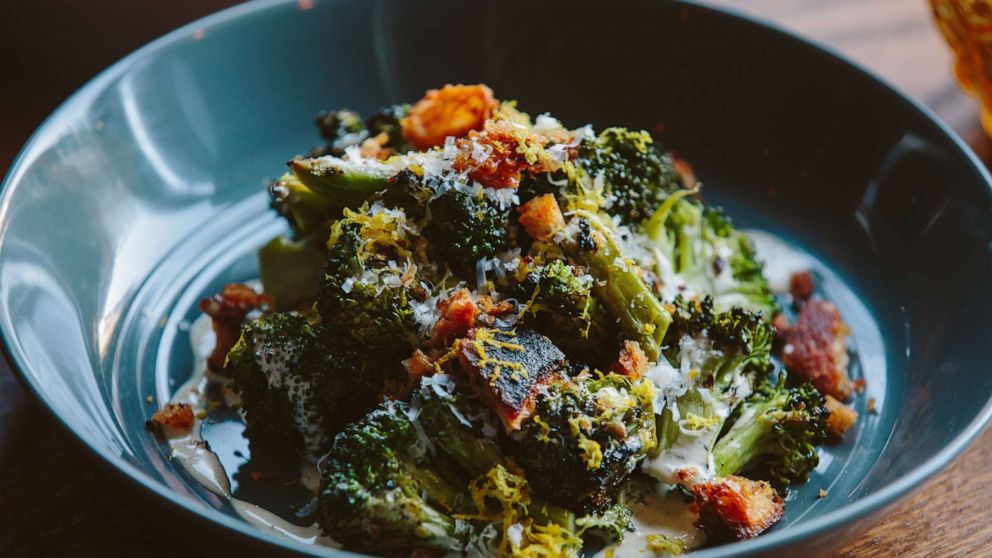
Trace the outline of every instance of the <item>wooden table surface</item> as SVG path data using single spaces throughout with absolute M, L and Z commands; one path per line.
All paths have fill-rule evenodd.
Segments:
M 154 523 L 126 493 L 124 484 L 86 455 L 23 395 L 0 361 L 0 556 L 105 555 L 197 556 L 198 552 L 178 541 L 163 547 L 163 527 Z M 0 22 L 0 69 L 23 66 L 1 90 L 0 168 L 9 163 L 21 143 L 49 110 L 87 76 L 139 45 L 181 23 L 234 2 L 221 0 L 203 2 L 156 0 L 132 5 L 97 1 L 110 15 L 87 15 L 64 10 L 43 10 L 63 3 L 51 0 L 20 4 Z M 925 0 L 706 0 L 710 4 L 729 7 L 772 22 L 831 47 L 872 70 L 932 108 L 987 161 L 992 161 L 992 142 L 981 132 L 974 103 L 960 92 L 951 78 L 949 53 L 932 24 Z M 992 556 L 992 520 L 987 511 L 992 498 L 992 431 L 988 430 L 967 452 L 907 500 L 893 508 L 884 520 L 857 539 L 840 545 L 837 557 L 957 557 Z M 103 50 L 83 63 L 55 56 L 58 45 L 29 44 L 32 36 L 49 43 L 58 28 L 72 31 L 72 40 L 95 41 Z M 31 48 L 50 54 L 45 70 L 32 78 L 29 63 L 2 41 L 16 37 L 22 54 Z M 50 79 L 51 87 L 38 89 L 38 79 Z M 124 36 L 117 32 L 125 24 L 129 30 Z

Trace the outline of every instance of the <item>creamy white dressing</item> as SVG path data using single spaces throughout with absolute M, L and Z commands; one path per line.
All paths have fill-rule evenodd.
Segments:
M 649 494 L 640 502 L 631 506 L 632 515 L 635 531 L 627 534 L 621 543 L 596 553 L 593 558 L 605 558 L 612 548 L 613 558 L 643 558 L 647 556 L 656 556 L 649 547 L 649 539 L 650 535 L 660 535 L 682 542 L 687 549 L 699 548 L 705 541 L 705 534 L 695 527 L 696 515 L 691 510 L 683 495 L 664 485 L 659 485 L 654 494 Z
M 229 478 L 217 456 L 208 448 L 201 437 L 202 415 L 206 402 L 205 395 L 209 385 L 221 385 L 224 399 L 229 406 L 238 401 L 237 396 L 226 386 L 230 381 L 209 372 L 205 362 L 213 349 L 215 339 L 209 316 L 203 314 L 190 327 L 190 340 L 194 354 L 194 366 L 191 378 L 177 390 L 170 402 L 190 404 L 194 411 L 194 425 L 188 434 L 167 437 L 172 456 L 194 480 L 215 494 L 228 499 L 233 510 L 245 521 L 263 530 L 306 544 L 312 544 L 340 548 L 340 544 L 322 534 L 317 523 L 306 526 L 296 525 L 257 505 L 237 499 L 232 496 Z M 316 492 L 319 487 L 320 479 L 315 463 L 306 459 L 300 469 L 300 481 L 303 486 Z
M 793 273 L 809 270 L 815 266 L 815 261 L 811 256 L 792 246 L 780 238 L 764 231 L 748 229 L 742 231 L 751 239 L 755 247 L 757 258 L 764 263 L 764 275 L 772 291 L 781 294 L 788 293 L 790 279 Z

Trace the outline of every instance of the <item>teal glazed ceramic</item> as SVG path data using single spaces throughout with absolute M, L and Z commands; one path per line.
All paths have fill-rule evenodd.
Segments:
M 931 477 L 974 439 L 992 415 L 992 290 L 992 194 L 989 176 L 970 151 L 925 109 L 851 64 L 799 39 L 740 17 L 690 4 L 644 0 L 524 2 L 320 0 L 258 3 L 237 7 L 182 28 L 122 60 L 75 94 L 39 128 L 7 175 L 0 201 L 0 323 L 7 355 L 29 389 L 81 442 L 152 498 L 150 505 L 211 531 L 211 540 L 239 542 L 257 550 L 333 555 L 335 551 L 301 545 L 254 529 L 177 468 L 161 444 L 143 430 L 143 422 L 189 375 L 192 358 L 187 329 L 200 296 L 257 274 L 254 250 L 285 227 L 268 208 L 262 182 L 283 172 L 280 163 L 318 142 L 311 120 L 319 110 L 346 106 L 364 113 L 390 103 L 417 99 L 426 89 L 449 82 L 487 82 L 501 98 L 516 98 L 526 111 L 550 110 L 570 126 L 617 124 L 653 130 L 664 144 L 692 162 L 709 200 L 722 204 L 741 226 L 773 232 L 811 254 L 827 295 L 836 301 L 853 328 L 859 375 L 867 380 L 869 391 L 855 402 L 864 417 L 843 445 L 829 448 L 810 482 L 791 496 L 784 521 L 753 541 L 700 551 L 695 556 L 823 554 L 885 513 L 886 507 Z M 865 412 L 867 398 L 876 400 L 877 415 Z

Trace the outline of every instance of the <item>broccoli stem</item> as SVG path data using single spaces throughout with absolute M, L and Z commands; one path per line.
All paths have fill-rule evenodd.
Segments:
M 418 482 L 425 492 L 428 499 L 441 505 L 449 511 L 455 509 L 464 498 L 464 493 L 434 471 L 425 467 L 415 465 L 411 465 L 409 470 L 412 478 Z
M 383 164 L 366 163 L 359 167 L 347 161 L 331 157 L 322 158 L 296 160 L 290 161 L 289 165 L 296 177 L 311 191 L 332 201 L 338 208 L 359 206 L 371 195 L 388 187 L 390 175 L 395 174 Z
M 637 272 L 636 265 L 624 255 L 616 240 L 612 228 L 598 215 L 585 211 L 577 211 L 575 219 L 583 219 L 588 224 L 596 245 L 595 249 L 585 250 L 577 243 L 566 243 L 565 248 L 571 250 L 575 256 L 582 260 L 595 280 L 594 293 L 632 339 L 638 341 L 647 356 L 654 361 L 658 358 L 665 334 L 672 320 L 671 316 Z
M 713 450 L 713 457 L 717 476 L 722 477 L 734 474 L 742 470 L 751 461 L 767 452 L 766 443 L 771 437 L 775 421 L 766 419 L 761 416 L 775 405 L 774 400 L 768 400 L 745 410 L 745 415 L 738 419 L 730 431 L 718 441 Z
M 324 259 L 324 243 L 319 234 L 312 234 L 298 241 L 294 241 L 282 236 L 277 236 L 259 250 L 258 256 L 259 260 L 260 277 L 266 294 L 272 296 L 275 301 L 277 310 L 284 311 L 297 308 L 302 304 L 315 298 L 318 291 Z

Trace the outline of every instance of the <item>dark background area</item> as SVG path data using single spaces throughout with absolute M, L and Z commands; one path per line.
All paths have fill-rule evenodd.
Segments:
M 135 501 L 135 488 L 115 476 L 107 467 L 93 458 L 24 393 L 4 360 L 0 357 L 0 556 L 108 556 L 195 556 L 194 546 L 164 535 L 169 526 L 161 524 L 162 519 L 143 513 L 148 508 Z M 144 44 L 188 22 L 239 2 L 232 0 L 145 0 L 132 2 L 108 0 L 35 0 L 18 2 L 4 1 L 0 13 L 0 168 L 4 173 L 33 131 L 68 96 L 103 69 Z

